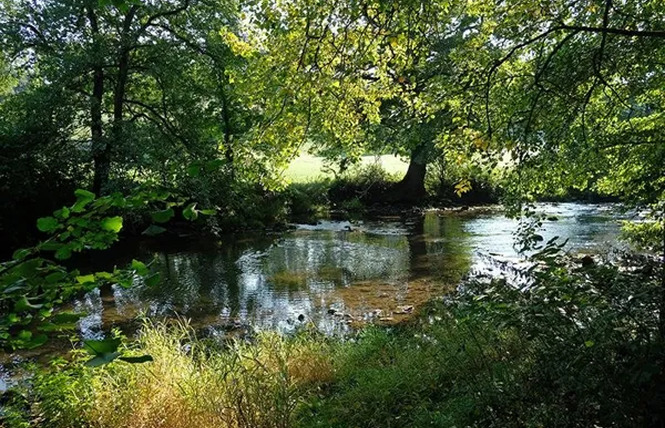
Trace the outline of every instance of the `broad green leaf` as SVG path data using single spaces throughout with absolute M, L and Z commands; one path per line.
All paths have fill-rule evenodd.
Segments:
M 160 281 L 160 276 L 159 272 L 157 272 L 153 274 L 148 276 L 144 279 L 146 285 L 150 287 L 154 287 L 158 285 Z
M 188 220 L 192 221 L 198 218 L 198 213 L 195 208 L 196 207 L 196 203 L 191 203 L 184 208 L 183 213 L 184 218 Z
M 65 220 L 69 218 L 70 214 L 70 212 L 69 208 L 65 207 L 63 207 L 63 208 L 54 212 L 54 216 L 60 219 L 61 219 Z
M 14 305 L 14 311 L 17 312 L 21 312 L 26 311 L 32 309 L 39 309 L 44 306 L 41 304 L 32 304 L 26 296 L 21 296 L 16 302 Z
M 37 227 L 40 231 L 45 232 L 51 232 L 57 229 L 59 225 L 59 224 L 58 220 L 53 217 L 42 217 L 44 218 L 39 218 L 37 222 Z
M 95 199 L 95 194 L 91 192 L 81 189 L 75 190 L 75 195 L 77 199 L 76 203 L 72 206 L 71 211 L 77 213 L 82 212 L 89 203 Z
M 201 166 L 196 164 L 193 164 L 188 166 L 186 170 L 188 175 L 189 175 L 194 178 L 199 176 L 201 172 Z
M 50 284 L 56 283 L 62 280 L 68 276 L 65 272 L 53 272 L 45 277 L 46 282 Z
M 118 337 L 113 339 L 93 340 L 86 340 L 83 342 L 85 350 L 92 355 L 100 355 L 112 353 L 117 352 L 118 347 L 120 346 L 121 341 Z
M 101 229 L 112 232 L 117 233 L 122 229 L 123 223 L 123 219 L 119 215 L 115 217 L 110 217 L 104 218 L 101 222 Z
M 32 253 L 32 249 L 19 249 L 14 252 L 12 256 L 13 259 L 18 261 L 24 259 Z
M 68 246 L 63 246 L 63 247 L 57 250 L 55 254 L 55 258 L 59 260 L 65 260 L 70 258 L 72 253 L 72 249 Z
M 149 271 L 146 265 L 142 262 L 136 260 L 132 260 L 131 264 L 131 268 L 137 272 L 137 274 L 142 276 L 147 275 Z
M 87 275 L 77 276 L 76 279 L 79 284 L 83 284 L 90 283 L 95 281 L 95 276 L 94 274 L 91 274 Z
M 82 189 L 77 189 L 74 193 L 77 198 L 77 200 L 82 201 L 91 201 L 95 199 L 96 195 L 93 193 L 89 191 Z
M 92 358 L 84 363 L 88 367 L 98 367 L 110 363 L 121 355 L 119 352 L 108 353 L 100 354 Z
M 175 214 L 173 208 L 168 209 L 152 213 L 152 220 L 158 223 L 164 223 L 168 222 L 171 218 L 173 218 Z

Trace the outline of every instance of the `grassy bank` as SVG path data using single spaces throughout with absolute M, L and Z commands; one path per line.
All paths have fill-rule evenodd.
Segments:
M 410 323 L 388 329 L 371 326 L 346 340 L 334 340 L 306 330 L 290 338 L 264 332 L 248 341 L 220 342 L 198 337 L 185 323 L 147 324 L 129 352 L 151 354 L 155 361 L 142 364 L 113 363 L 99 368 L 83 367 L 80 354 L 73 363 L 58 362 L 49 370 L 38 370 L 37 376 L 5 398 L 4 426 L 85 427 L 447 427 L 476 426 L 504 427 L 661 426 L 665 401 L 663 382 L 663 342 L 658 331 L 659 267 L 642 259 L 624 258 L 622 270 L 608 264 L 549 261 L 546 268 L 530 274 L 533 284 L 526 293 L 499 280 L 490 282 L 468 281 L 451 300 L 434 302 Z

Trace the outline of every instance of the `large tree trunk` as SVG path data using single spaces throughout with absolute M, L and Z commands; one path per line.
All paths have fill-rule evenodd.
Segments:
M 387 200 L 391 202 L 414 204 L 421 202 L 426 196 L 425 183 L 425 178 L 427 165 L 423 155 L 423 149 L 419 147 L 414 150 L 410 159 L 408 170 L 402 180 L 394 185 L 387 195 Z

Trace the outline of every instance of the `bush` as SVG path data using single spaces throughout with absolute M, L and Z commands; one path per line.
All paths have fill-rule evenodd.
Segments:
M 663 342 L 658 327 L 660 292 L 657 268 L 644 259 L 625 260 L 623 269 L 607 264 L 580 266 L 551 260 L 546 268 L 523 273 L 533 281 L 527 291 L 501 280 L 487 282 L 469 281 L 452 300 L 432 305 L 414 324 L 391 331 L 373 330 L 364 333 L 356 345 L 349 345 L 336 361 L 338 377 L 330 392 L 312 401 L 305 426 L 354 427 L 392 426 L 565 427 L 607 426 L 628 427 L 660 426 L 664 419 L 665 390 L 663 386 Z
M 499 179 L 489 172 L 481 170 L 478 166 L 470 167 L 455 166 L 448 159 L 440 158 L 429 166 L 425 184 L 428 192 L 438 203 L 458 205 L 473 205 L 497 203 L 502 195 Z
M 330 187 L 329 196 L 332 203 L 337 206 L 358 207 L 359 203 L 365 205 L 381 201 L 383 196 L 392 184 L 400 180 L 398 176 L 387 172 L 380 164 L 371 164 L 366 166 L 360 166 L 349 170 L 335 179 Z

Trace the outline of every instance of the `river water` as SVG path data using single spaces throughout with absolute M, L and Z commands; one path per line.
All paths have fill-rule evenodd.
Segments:
M 213 246 L 190 244 L 183 248 L 138 251 L 135 257 L 145 260 L 155 259 L 152 266 L 160 272 L 162 281 L 158 287 L 151 288 L 140 284 L 129 290 L 116 287 L 91 293 L 75 303 L 74 309 L 88 314 L 79 325 L 85 338 L 100 338 L 111 325 L 122 325 L 141 316 L 156 318 L 178 315 L 191 319 L 193 324 L 214 334 L 240 329 L 274 329 L 290 332 L 303 323 L 311 323 L 327 334 L 343 333 L 357 325 L 367 322 L 397 322 L 416 311 L 419 305 L 454 288 L 463 276 L 472 271 L 492 272 L 499 266 L 518 261 L 519 257 L 513 246 L 517 222 L 506 217 L 496 209 L 460 212 L 428 212 L 424 216 L 407 219 L 391 218 L 355 223 L 324 221 L 316 225 L 296 225 L 294 230 L 279 234 L 230 239 Z M 555 236 L 568 240 L 567 249 L 576 252 L 591 252 L 617 245 L 622 215 L 614 205 L 541 204 L 538 208 L 549 216 L 541 233 L 546 240 Z
M 188 318 L 193 326 L 206 334 L 217 336 L 267 329 L 290 332 L 307 323 L 328 334 L 342 334 L 368 322 L 388 324 L 398 322 L 416 313 L 421 305 L 454 289 L 463 277 L 471 272 L 497 276 L 505 266 L 518 263 L 520 258 L 513 246 L 517 221 L 505 217 L 497 207 L 466 211 L 433 211 L 411 218 L 385 217 L 374 221 L 350 222 L 323 221 L 316 225 L 294 225 L 294 229 L 286 232 L 230 238 L 214 243 L 180 241 L 168 246 L 140 245 L 124 251 L 116 260 L 107 260 L 106 264 L 125 264 L 133 258 L 148 262 L 161 274 L 161 285 L 152 288 L 138 282 L 131 290 L 114 287 L 95 291 L 74 302 L 71 309 L 85 313 L 79 324 L 79 335 L 85 338 L 102 338 L 114 326 L 130 332 L 139 326 L 141 317 L 160 319 L 177 316 Z M 567 251 L 591 253 L 619 245 L 620 220 L 626 217 L 616 205 L 562 204 L 539 204 L 538 210 L 547 214 L 541 233 L 546 240 L 556 236 L 568 240 Z M 56 343 L 40 348 L 38 358 L 47 360 L 71 346 Z M 3 370 L 0 364 L 0 392 L 3 388 Z

